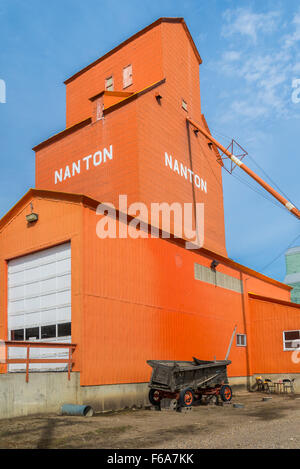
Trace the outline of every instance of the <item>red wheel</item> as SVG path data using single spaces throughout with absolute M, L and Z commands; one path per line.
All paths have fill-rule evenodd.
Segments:
M 228 385 L 223 385 L 220 390 L 220 395 L 223 401 L 226 402 L 230 402 L 232 398 L 232 390 L 230 386 Z
M 161 399 L 161 395 L 159 391 L 154 389 L 150 389 L 149 394 L 149 400 L 151 404 L 155 406 L 159 406 Z
M 182 390 L 180 393 L 179 402 L 182 407 L 190 407 L 193 405 L 194 401 L 194 394 L 192 389 L 190 388 L 189 388 Z

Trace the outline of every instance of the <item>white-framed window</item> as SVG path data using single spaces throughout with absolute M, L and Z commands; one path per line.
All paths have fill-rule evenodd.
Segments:
M 67 337 L 71 337 L 71 322 L 63 323 L 32 327 L 24 329 L 16 329 L 10 331 L 10 340 L 17 341 L 24 341 L 43 340 L 52 338 Z
M 114 82 L 112 74 L 111 76 L 106 78 L 105 81 L 105 90 L 108 91 L 113 91 L 114 89 Z
M 131 64 L 123 68 L 123 88 L 127 88 L 129 86 L 133 83 L 132 72 L 132 66 Z
M 283 334 L 283 343 L 284 351 L 291 351 L 300 349 L 300 330 L 295 330 L 291 331 L 284 331 Z
M 237 334 L 236 337 L 236 345 L 239 347 L 246 347 L 247 345 L 246 335 L 244 334 Z
M 188 111 L 188 107 L 187 103 L 183 98 L 182 101 L 182 108 L 187 112 Z

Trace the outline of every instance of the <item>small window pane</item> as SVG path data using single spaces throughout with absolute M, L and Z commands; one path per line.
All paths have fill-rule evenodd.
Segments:
M 244 334 L 237 334 L 236 338 L 236 342 L 237 346 L 242 346 L 246 347 L 246 335 Z
M 71 336 L 71 323 L 65 323 L 63 324 L 58 324 L 58 337 Z
M 56 325 L 51 325 L 49 326 L 42 326 L 41 329 L 41 339 L 54 338 L 56 337 Z
M 300 342 L 298 339 L 297 341 L 293 341 L 291 342 L 292 346 L 292 348 L 296 349 L 299 348 L 300 348 Z
M 182 108 L 186 111 L 188 111 L 188 107 L 186 101 L 184 100 L 182 100 Z
M 14 341 L 24 341 L 24 329 L 20 329 L 18 330 L 12 330 L 11 333 L 11 340 Z
M 132 76 L 132 65 L 129 65 L 123 69 L 123 88 L 125 88 L 129 86 L 133 83 Z
M 294 347 L 294 346 L 293 342 L 285 342 L 285 348 L 288 349 L 293 349 Z
M 32 340 L 39 339 L 39 327 L 34 327 L 36 328 L 30 328 L 26 329 L 26 340 Z
M 290 340 L 288 341 L 296 340 L 300 339 L 300 331 L 288 331 L 290 332 L 285 332 L 285 340 Z
M 106 78 L 105 83 L 105 89 L 108 91 L 113 91 L 114 87 L 113 78 L 113 76 L 109 76 L 111 77 Z

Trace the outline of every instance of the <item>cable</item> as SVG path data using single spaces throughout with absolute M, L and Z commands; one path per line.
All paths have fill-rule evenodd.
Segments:
M 252 186 L 249 182 L 237 175 L 231 172 L 231 176 L 238 180 L 250 188 L 250 189 L 258 194 L 278 208 L 282 209 L 285 213 L 287 213 L 286 209 L 273 198 L 269 197 L 267 191 L 264 190 L 263 192 L 259 190 L 259 185 L 256 187 Z M 214 132 L 216 133 L 225 137 L 231 138 L 227 136 L 218 132 Z M 209 164 L 211 169 L 213 173 L 215 173 L 214 172 L 210 164 L 210 162 Z M 208 163 L 210 161 L 207 159 Z M 202 148 L 202 145 L 199 146 Z M 204 154 L 205 156 L 205 151 Z
M 262 193 L 240 177 L 232 173 L 231 175 L 257 193 L 263 197 L 277 207 L 281 208 L 283 210 L 287 213 L 285 209 L 282 205 L 278 204 L 272 198 L 272 200 L 264 194 Z M 283 195 L 291 202 L 295 205 L 291 200 L 278 185 L 255 160 L 254 157 L 248 154 L 247 156 L 251 159 L 254 164 L 260 169 L 265 176 L 277 189 Z M 300 234 L 294 239 L 293 239 L 291 243 L 270 262 L 259 271 L 263 272 L 266 270 L 275 262 L 300 238 Z M 232 138 L 213 129 L 214 133 L 215 133 L 225 138 L 232 140 Z
M 277 189 L 286 199 L 295 205 L 292 201 L 284 192 L 276 183 L 264 170 L 255 160 L 252 155 L 248 155 L 249 157 L 253 162 L 263 173 Z
M 253 186 L 247 181 L 240 177 L 234 174 L 231 174 L 234 178 L 238 180 L 247 186 L 252 190 L 258 194 L 278 208 L 282 209 L 285 213 L 287 213 L 286 209 L 281 205 L 275 201 L 276 200 L 272 198 L 267 196 L 267 194 L 262 192 L 257 188 Z
M 268 269 L 271 265 L 283 255 L 300 237 L 300 233 L 284 250 L 262 269 L 259 270 L 262 272 L 263 272 Z
M 296 205 L 284 192 L 279 186 L 255 160 L 254 157 L 249 154 L 247 156 L 251 159 L 254 164 L 260 169 L 267 179 L 271 182 L 273 186 L 275 186 L 280 193 L 289 201 L 294 205 Z M 220 132 L 215 129 L 212 128 L 213 132 L 225 138 L 232 140 L 232 137 L 229 137 L 228 135 L 220 133 Z

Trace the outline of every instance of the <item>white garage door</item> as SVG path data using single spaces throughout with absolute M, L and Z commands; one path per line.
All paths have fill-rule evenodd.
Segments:
M 71 342 L 71 243 L 67 243 L 9 261 L 8 266 L 8 328 L 10 340 L 20 340 L 54 342 Z M 61 349 L 31 349 L 30 358 L 67 358 L 69 354 Z M 30 370 L 59 370 L 66 369 L 66 364 L 30 364 Z M 18 348 L 9 348 L 9 358 L 26 358 L 26 350 Z M 25 370 L 25 365 L 9 365 L 9 371 L 21 371 Z

